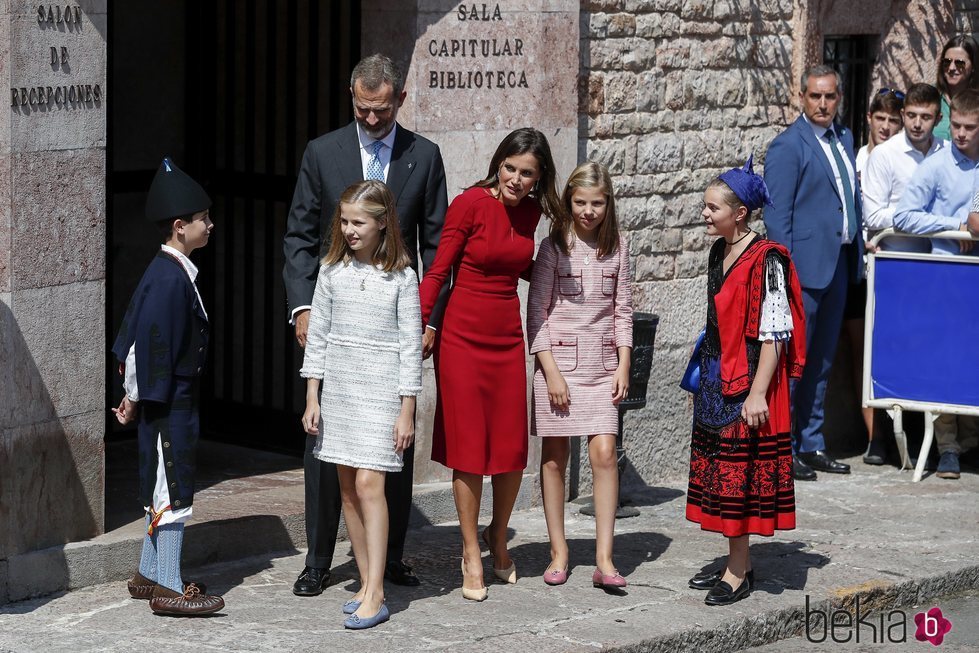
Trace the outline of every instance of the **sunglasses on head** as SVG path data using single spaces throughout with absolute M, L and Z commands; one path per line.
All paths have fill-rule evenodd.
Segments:
M 877 91 L 878 95 L 885 95 L 889 93 L 893 95 L 900 100 L 904 100 L 905 96 L 905 92 L 898 90 L 884 87 Z
M 957 69 L 965 68 L 967 61 L 960 59 L 942 58 L 943 69 L 944 68 L 946 69 L 953 66 Z

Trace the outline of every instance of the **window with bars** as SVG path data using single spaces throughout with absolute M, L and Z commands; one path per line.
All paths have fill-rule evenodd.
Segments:
M 843 98 L 837 119 L 839 123 L 851 129 L 854 136 L 854 144 L 857 149 L 866 142 L 867 132 L 866 116 L 870 91 L 870 82 L 872 67 L 876 60 L 877 37 L 872 35 L 849 35 L 847 36 L 829 36 L 824 39 L 823 50 L 823 62 L 839 72 L 843 80 Z

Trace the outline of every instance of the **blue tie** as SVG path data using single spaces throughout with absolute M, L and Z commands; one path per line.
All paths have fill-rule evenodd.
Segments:
M 371 180 L 384 181 L 383 169 L 380 161 L 379 154 L 384 144 L 380 141 L 375 141 L 372 147 L 372 154 L 368 162 L 366 179 Z
M 831 128 L 827 130 L 825 135 L 829 142 L 842 183 L 846 209 L 848 232 L 851 239 L 856 239 L 858 236 L 857 232 L 858 228 L 856 217 L 855 200 L 853 190 L 850 183 L 848 172 L 838 148 L 834 129 Z

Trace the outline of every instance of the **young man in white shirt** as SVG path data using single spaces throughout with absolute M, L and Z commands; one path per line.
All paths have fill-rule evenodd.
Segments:
M 904 131 L 874 149 L 868 160 L 862 179 L 864 222 L 870 236 L 884 229 L 892 227 L 894 213 L 907 185 L 918 165 L 928 157 L 947 146 L 946 141 L 933 135 L 934 128 L 940 119 L 941 97 L 937 88 L 928 84 L 920 83 L 910 87 L 905 97 L 902 112 Z M 930 241 L 921 238 L 901 237 L 891 237 L 881 242 L 881 250 L 893 251 L 930 252 Z
M 875 147 L 883 143 L 902 130 L 902 109 L 904 105 L 904 92 L 888 88 L 882 88 L 873 97 L 866 117 L 869 129 L 868 143 L 859 149 L 856 155 L 856 170 L 858 179 L 861 179 L 862 174 L 866 167 L 869 155 Z

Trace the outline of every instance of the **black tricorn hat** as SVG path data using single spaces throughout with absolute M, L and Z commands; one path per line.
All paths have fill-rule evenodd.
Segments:
M 200 185 L 176 166 L 169 157 L 165 156 L 150 186 L 145 209 L 146 217 L 152 221 L 160 221 L 190 215 L 208 209 L 212 203 L 211 199 Z

